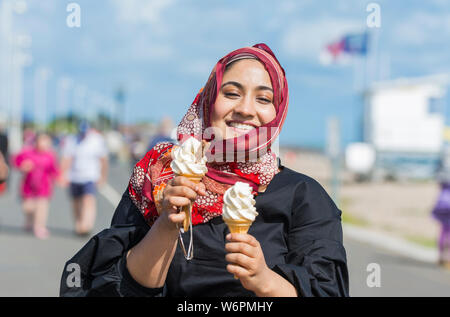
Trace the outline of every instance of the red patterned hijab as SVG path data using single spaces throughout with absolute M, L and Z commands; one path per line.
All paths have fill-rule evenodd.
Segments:
M 258 44 L 251 47 L 247 47 L 236 50 L 223 57 L 214 67 L 204 88 L 200 90 L 177 129 L 178 139 L 180 143 L 192 136 L 210 143 L 209 149 L 206 153 L 208 160 L 208 171 L 202 181 L 206 187 L 207 196 L 198 196 L 192 207 L 192 225 L 206 222 L 222 213 L 223 195 L 228 188 L 238 181 L 245 182 L 252 186 L 256 195 L 259 185 L 268 185 L 276 173 L 278 168 L 275 154 L 269 149 L 279 134 L 285 119 L 288 107 L 288 88 L 285 73 L 274 54 L 266 44 Z M 270 77 L 274 93 L 274 103 L 276 110 L 276 117 L 264 126 L 253 129 L 248 133 L 234 138 L 223 140 L 216 140 L 214 135 L 209 132 L 211 115 L 222 81 L 226 66 L 235 61 L 247 58 L 251 58 L 259 60 L 268 72 Z M 170 167 L 171 154 L 174 144 L 164 142 L 158 144 L 151 150 L 136 165 L 129 183 L 129 194 L 134 203 L 143 214 L 150 225 L 155 221 L 159 214 L 163 190 L 170 179 L 175 176 Z

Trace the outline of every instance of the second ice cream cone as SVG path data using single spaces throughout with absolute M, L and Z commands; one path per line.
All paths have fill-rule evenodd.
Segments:
M 227 225 L 229 229 L 230 233 L 247 233 L 250 226 L 251 226 L 252 222 L 253 221 L 241 220 L 226 220 L 225 222 Z
M 247 233 L 252 223 L 252 221 L 244 220 L 226 220 L 225 222 L 227 225 L 229 229 L 230 233 L 238 233 L 243 234 Z M 238 277 L 234 276 L 235 279 L 238 279 Z

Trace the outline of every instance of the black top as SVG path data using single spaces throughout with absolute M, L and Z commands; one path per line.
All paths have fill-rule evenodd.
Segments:
M 149 228 L 142 215 L 132 202 L 126 190 L 112 218 L 111 227 L 94 236 L 75 256 L 66 263 L 62 277 L 60 291 L 60 296 L 234 296 L 255 296 L 254 293 L 243 288 L 239 280 L 235 279 L 226 269 L 225 252 L 225 237 L 229 232 L 221 217 L 217 217 L 206 223 L 193 226 L 194 258 L 187 262 L 178 244 L 163 288 L 146 288 L 136 282 L 131 276 L 126 267 L 126 253 L 144 237 Z M 256 208 L 259 214 L 250 228 L 248 233 L 252 235 L 259 241 L 268 267 L 287 279 L 297 289 L 299 296 L 349 296 L 348 275 L 345 250 L 342 241 L 341 213 L 321 185 L 313 179 L 303 174 L 295 172 L 285 167 L 281 167 L 281 171 L 275 175 L 264 193 L 259 193 L 256 197 Z M 73 266 L 67 267 L 73 262 L 81 267 L 81 288 L 74 283 Z M 189 241 L 189 231 L 182 236 L 186 245 Z

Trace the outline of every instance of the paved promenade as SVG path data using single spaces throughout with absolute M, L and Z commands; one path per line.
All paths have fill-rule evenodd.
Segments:
M 48 240 L 42 241 L 36 239 L 22 230 L 23 219 L 17 194 L 17 176 L 15 172 L 9 193 L 0 197 L 0 269 L 0 296 L 58 296 L 60 279 L 64 263 L 87 242 L 89 238 L 78 238 L 73 234 L 71 209 L 66 189 L 56 187 L 50 208 L 49 225 L 51 236 Z M 348 254 L 350 277 L 350 296 L 450 296 L 450 272 L 442 270 L 433 261 L 434 252 L 425 253 L 424 257 L 415 257 L 396 240 L 390 240 L 386 237 L 381 241 L 369 232 L 351 227 L 344 227 L 345 245 Z M 95 233 L 109 226 L 116 202 L 126 186 L 130 172 L 126 165 L 112 165 L 109 177 L 109 186 L 102 189 L 98 197 L 98 214 Z M 371 262 L 379 266 L 380 287 L 369 287 L 367 280 L 372 271 Z

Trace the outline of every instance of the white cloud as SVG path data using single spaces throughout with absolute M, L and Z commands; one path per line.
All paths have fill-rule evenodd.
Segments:
M 164 32 L 166 29 L 163 16 L 165 10 L 174 5 L 175 0 L 110 0 L 115 8 L 117 16 L 118 22 L 123 22 L 135 25 L 136 24 L 147 24 L 151 26 L 154 31 L 160 32 Z
M 448 0 L 431 0 L 430 2 L 436 6 L 440 8 L 447 9 L 448 9 L 448 4 L 449 6 Z
M 283 34 L 281 42 L 282 48 L 286 55 L 293 57 L 308 59 L 313 59 L 317 61 L 321 51 L 326 45 L 338 39 L 347 32 L 359 32 L 363 30 L 364 26 L 360 20 L 355 20 L 330 17 L 324 17 L 326 18 L 317 19 L 309 21 L 305 20 L 297 20 L 292 23 Z
M 128 45 L 123 45 L 117 50 L 116 55 L 119 60 L 125 56 L 135 61 L 141 62 L 158 61 L 173 57 L 174 53 L 174 49 L 167 41 L 168 35 L 171 31 L 170 25 L 166 21 L 167 10 L 171 8 L 175 4 L 176 0 L 110 0 L 115 11 L 115 17 L 118 24 L 125 24 L 128 28 L 130 36 L 125 40 Z
M 203 78 L 207 79 L 216 63 L 216 61 L 208 59 L 200 59 L 196 60 L 190 60 L 186 63 L 182 63 L 180 70 L 188 74 L 196 76 Z
M 393 38 L 401 44 L 417 46 L 426 44 L 443 42 L 441 43 L 446 44 L 448 43 L 443 38 L 450 36 L 450 14 L 439 15 L 427 13 L 422 11 L 420 12 L 416 12 L 410 15 L 405 19 L 398 22 L 393 31 Z M 440 33 L 440 37 L 436 35 Z
M 146 42 L 140 41 L 135 41 L 133 44 L 132 57 L 137 60 L 142 61 L 160 61 L 164 59 L 167 59 L 173 56 L 174 52 L 173 48 L 167 44 Z

